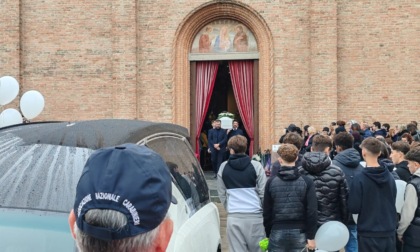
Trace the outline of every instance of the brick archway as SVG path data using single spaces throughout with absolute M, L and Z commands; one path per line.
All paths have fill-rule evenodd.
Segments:
M 274 131 L 273 94 L 273 45 L 272 36 L 268 26 L 260 15 L 254 10 L 245 4 L 235 1 L 221 1 L 219 0 L 204 4 L 191 12 L 182 22 L 176 31 L 173 52 L 173 83 L 174 87 L 173 94 L 173 122 L 189 128 L 190 124 L 190 63 L 188 57 L 191 46 L 196 35 L 206 24 L 219 19 L 231 19 L 239 21 L 248 27 L 254 35 L 257 42 L 260 56 L 259 59 L 258 78 L 259 124 L 259 142 L 262 149 L 270 148 L 271 144 L 275 141 Z

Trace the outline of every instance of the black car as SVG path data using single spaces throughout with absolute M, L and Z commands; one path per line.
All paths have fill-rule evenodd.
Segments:
M 216 251 L 220 243 L 220 223 L 217 207 L 209 200 L 209 190 L 199 163 L 195 157 L 188 140 L 188 131 L 183 127 L 174 124 L 149 122 L 145 121 L 108 119 L 76 122 L 58 122 L 23 124 L 0 129 L 0 251 L 77 251 L 67 223 L 68 214 L 73 207 L 77 182 L 87 159 L 96 149 L 128 143 L 145 145 L 159 153 L 166 161 L 173 176 L 173 193 L 178 201 L 178 205 L 171 205 L 169 212 L 171 218 L 174 222 L 174 231 L 167 251 L 197 251 L 197 247 L 204 251 Z

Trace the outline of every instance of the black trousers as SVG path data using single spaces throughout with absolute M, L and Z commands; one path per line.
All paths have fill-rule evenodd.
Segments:
M 359 235 L 358 236 L 358 251 L 363 252 L 395 252 L 396 250 L 396 239 L 395 235 L 393 235 L 385 237 L 367 237 Z
M 418 252 L 420 251 L 420 247 L 415 247 L 405 243 L 403 245 L 403 250 L 401 251 L 406 252 Z
M 216 175 L 218 171 L 220 166 L 224 159 L 225 153 L 226 151 L 222 147 L 221 150 L 219 150 L 213 149 L 215 150 L 211 152 L 211 158 L 213 170 L 215 173 Z

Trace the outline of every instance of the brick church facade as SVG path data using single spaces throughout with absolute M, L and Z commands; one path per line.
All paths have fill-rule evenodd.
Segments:
M 393 125 L 419 119 L 420 97 L 420 9 L 416 0 L 399 1 L 395 0 L 352 1 L 336 0 L 269 1 L 263 0 L 225 1 L 181 0 L 177 1 L 109 0 L 76 1 L 72 0 L 20 1 L 4 0 L 0 2 L 0 35 L 0 76 L 9 75 L 16 77 L 21 85 L 21 96 L 24 91 L 35 89 L 44 94 L 46 105 L 44 111 L 36 120 L 80 120 L 104 118 L 118 118 L 139 119 L 177 123 L 192 130 L 193 116 L 191 112 L 195 97 L 191 91 L 194 61 L 190 53 L 194 38 L 207 24 L 220 20 L 233 20 L 241 23 L 254 35 L 258 49 L 258 56 L 254 58 L 256 79 L 254 89 L 256 102 L 255 115 L 256 143 L 264 149 L 277 141 L 284 127 L 292 122 L 300 126 L 310 124 L 319 128 L 334 120 L 382 121 Z M 18 107 L 17 101 L 5 107 Z

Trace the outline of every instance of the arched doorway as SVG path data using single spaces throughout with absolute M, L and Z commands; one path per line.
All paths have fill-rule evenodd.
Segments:
M 226 114 L 227 112 L 233 115 L 234 119 L 239 122 L 240 127 L 244 133 L 248 140 L 248 149 L 247 153 L 251 155 L 257 152 L 259 144 L 258 111 L 258 60 L 210 61 L 200 62 L 191 62 L 191 69 L 192 73 L 191 78 L 191 125 L 190 127 L 191 143 L 197 154 L 200 153 L 200 148 L 202 144 L 202 135 L 207 135 L 208 131 L 211 127 L 211 121 L 217 118 L 220 113 Z M 215 69 L 211 73 L 207 72 L 206 75 L 211 75 L 213 79 L 200 76 L 203 72 L 203 68 L 214 65 Z M 202 81 L 207 78 L 209 81 Z
M 230 112 L 243 126 L 243 130 L 249 141 L 249 155 L 255 153 L 258 149 L 259 144 L 258 133 L 258 120 L 254 120 L 254 115 L 258 116 L 258 97 L 253 94 L 258 90 L 257 81 L 254 77 L 254 73 L 258 73 L 258 69 L 254 69 L 254 60 L 257 64 L 259 56 L 257 44 L 253 33 L 243 24 L 235 20 L 227 19 L 219 19 L 205 25 L 205 27 L 197 33 L 191 48 L 189 57 L 191 64 L 191 87 L 191 126 L 191 142 L 198 156 L 201 136 L 206 134 L 206 126 L 211 124 L 211 119 L 216 119 L 221 112 Z M 233 99 L 228 99 L 230 90 L 233 94 Z M 211 118 L 207 117 L 208 113 L 213 113 Z
M 174 82 L 174 97 L 173 122 L 184 126 L 190 129 L 191 135 L 195 135 L 192 119 L 192 103 L 195 103 L 192 94 L 192 81 L 195 77 L 196 62 L 206 60 L 216 60 L 207 58 L 194 58 L 190 53 L 196 35 L 208 24 L 215 21 L 224 19 L 237 21 L 247 27 L 254 36 L 257 44 L 258 51 L 256 54 L 259 58 L 252 57 L 247 59 L 254 61 L 255 84 L 256 88 L 253 93 L 257 98 L 258 103 L 254 108 L 258 117 L 253 119 L 257 122 L 256 132 L 260 132 L 256 139 L 259 147 L 263 149 L 269 148 L 275 140 L 273 124 L 273 46 L 271 33 L 266 23 L 258 13 L 247 5 L 237 2 L 214 1 L 201 6 L 188 15 L 180 25 L 176 33 L 174 44 L 173 66 Z M 232 58 L 231 55 L 227 58 L 218 58 L 217 60 L 245 60 L 247 58 Z

